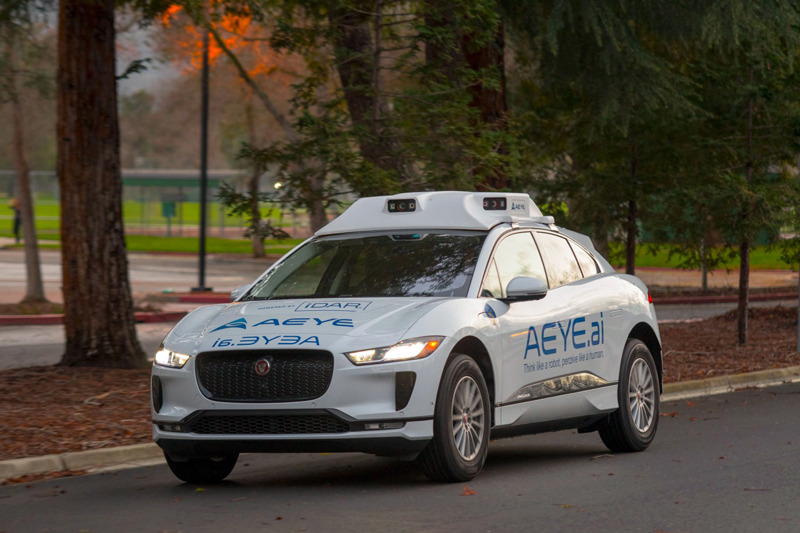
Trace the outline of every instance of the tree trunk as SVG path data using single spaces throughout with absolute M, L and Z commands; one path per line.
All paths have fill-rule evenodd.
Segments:
M 66 351 L 60 364 L 68 366 L 96 366 L 122 368 L 143 367 L 148 363 L 136 336 L 122 216 L 122 186 L 120 168 L 115 63 L 114 0 L 60 0 L 59 5 L 58 67 L 57 166 L 61 199 L 61 232 Z
M 636 246 L 637 228 L 637 205 L 636 200 L 629 200 L 628 213 L 626 247 L 626 274 L 631 275 L 635 275 Z
M 740 271 L 737 316 L 737 330 L 738 336 L 737 340 L 739 345 L 746 345 L 748 340 L 748 316 L 749 294 L 750 242 L 748 236 L 747 219 L 749 215 L 749 205 L 746 205 L 742 214 L 743 224 L 745 235 L 740 246 Z M 747 124 L 746 135 L 746 145 L 748 160 L 745 166 L 745 176 L 748 188 L 752 182 L 753 159 L 752 145 L 754 110 L 754 102 L 752 96 L 748 100 Z M 750 85 L 752 86 L 754 77 L 754 69 L 751 65 L 749 72 Z
M 636 244 L 638 230 L 637 226 L 638 206 L 635 198 L 629 199 L 627 228 L 626 251 L 626 274 L 631 275 L 635 275 Z M 631 168 L 630 166 L 631 189 L 630 194 L 634 195 L 636 190 L 637 156 L 638 147 L 634 142 L 631 146 Z
M 594 220 L 592 226 L 592 241 L 595 247 L 595 249 L 601 256 L 610 261 L 610 254 L 607 225 L 605 220 Z
M 350 117 L 353 124 L 362 157 L 376 168 L 389 172 L 404 188 L 412 186 L 414 173 L 410 165 L 406 165 L 402 156 L 402 146 L 393 137 L 395 133 L 394 129 L 386 125 L 386 112 L 378 92 L 379 84 L 375 74 L 379 75 L 379 65 L 372 64 L 380 58 L 374 46 L 369 24 L 365 16 L 350 8 L 332 5 L 329 14 L 330 26 L 336 30 L 333 41 L 337 67 Z M 379 195 L 394 192 L 387 190 L 382 185 L 358 192 L 365 195 Z M 377 122 L 375 118 L 375 108 L 379 109 Z
M 251 228 L 255 230 L 261 227 L 261 216 L 260 207 L 258 199 L 260 175 L 260 170 L 255 164 L 250 178 L 248 181 L 248 191 L 250 194 Z M 265 257 L 265 253 L 264 238 L 259 231 L 254 231 L 251 236 L 252 244 L 253 257 L 257 258 L 261 258 Z
M 253 257 L 257 258 L 261 258 L 265 257 L 264 237 L 259 230 L 261 225 L 261 213 L 258 198 L 261 169 L 259 165 L 254 161 L 251 171 L 252 173 L 248 182 L 248 191 L 251 197 L 250 204 L 250 216 L 251 222 L 250 226 L 253 231 L 251 236 Z M 258 145 L 252 102 L 252 91 L 251 96 L 245 108 L 246 122 L 248 130 L 248 136 L 249 142 L 253 147 Z
M 740 267 L 739 286 L 737 316 L 737 341 L 739 345 L 746 345 L 748 340 L 748 315 L 749 293 L 749 267 L 750 245 L 749 239 L 744 239 L 740 245 Z
M 47 302 L 43 286 L 38 245 L 35 226 L 34 205 L 30 184 L 30 177 L 24 140 L 24 122 L 22 105 L 17 90 L 16 68 L 11 39 L 7 43 L 7 59 L 9 67 L 8 72 L 9 99 L 12 109 L 12 122 L 13 136 L 12 149 L 15 169 L 18 181 L 17 194 L 21 216 L 23 233 L 26 271 L 26 291 L 22 303 L 40 303 Z
M 325 171 L 321 170 L 318 172 L 314 172 L 309 178 L 309 185 L 313 192 L 311 194 L 311 204 L 309 208 L 309 215 L 311 231 L 315 232 L 328 224 L 328 220 L 324 201 L 318 192 L 324 190 L 324 181 Z
M 505 43 L 504 24 L 500 23 L 494 41 L 482 48 L 475 50 L 470 46 L 470 35 L 461 35 L 461 49 L 469 68 L 478 72 L 496 70 L 500 78 L 499 87 L 478 83 L 471 86 L 472 100 L 470 105 L 480 110 L 480 120 L 498 130 L 505 127 L 505 116 L 507 111 L 506 92 L 506 82 L 504 60 Z M 510 181 L 505 171 L 500 169 L 484 179 L 483 183 L 478 184 L 477 190 L 501 190 L 510 188 Z

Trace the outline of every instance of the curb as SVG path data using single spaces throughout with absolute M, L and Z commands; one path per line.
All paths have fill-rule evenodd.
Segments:
M 0 461 L 0 481 L 11 478 L 34 474 L 41 474 L 58 471 L 82 470 L 124 465 L 139 466 L 135 463 L 142 461 L 151 461 L 163 457 L 163 451 L 154 443 L 138 444 L 118 447 L 40 456 Z
M 57 471 L 92 470 L 112 468 L 130 468 L 163 462 L 163 451 L 154 443 L 140 444 L 76 452 L 68 452 L 57 454 L 0 461 L 0 481 L 25 475 L 40 474 Z M 661 403 L 732 392 L 745 388 L 774 386 L 786 383 L 800 381 L 800 365 L 786 368 L 764 370 L 755 372 L 668 384 L 664 386 Z
M 747 373 L 697 380 L 666 384 L 661 397 L 661 402 L 666 402 L 689 398 L 693 398 L 726 393 L 749 387 L 766 387 L 791 382 L 800 381 L 800 366 L 795 366 L 779 369 L 771 369 Z
M 0 315 L 0 326 L 48 325 L 58 325 L 63 323 L 64 314 L 42 314 L 40 315 Z M 182 319 L 187 313 L 187 311 L 174 311 L 170 312 L 135 312 L 135 319 L 136 323 L 176 322 Z
M 714 296 L 685 296 L 654 298 L 653 299 L 655 305 L 675 305 L 698 304 L 733 303 L 738 301 L 738 295 L 718 295 Z M 794 300 L 798 300 L 798 292 L 792 293 L 775 293 L 749 294 L 749 301 L 771 301 Z

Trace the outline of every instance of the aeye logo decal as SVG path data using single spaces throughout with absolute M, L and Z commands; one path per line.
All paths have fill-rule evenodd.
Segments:
M 354 328 L 354 323 L 352 318 L 329 318 L 303 317 L 301 318 L 292 318 L 281 320 L 274 318 L 265 319 L 251 326 L 253 328 L 260 326 L 303 326 L 307 324 L 318 327 L 326 325 L 337 327 Z M 226 329 L 247 329 L 247 323 L 245 318 L 241 318 L 218 327 L 210 332 Z
M 212 332 L 225 329 L 241 329 L 246 330 L 247 326 L 246 318 L 241 318 L 218 327 L 211 331 Z
M 512 202 L 511 205 L 511 211 L 514 211 L 525 210 L 525 203 L 520 203 Z

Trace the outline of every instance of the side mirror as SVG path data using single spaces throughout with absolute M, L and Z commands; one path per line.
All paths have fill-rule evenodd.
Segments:
M 538 278 L 526 277 L 516 277 L 509 282 L 506 289 L 507 295 L 506 300 L 510 302 L 517 301 L 524 301 L 537 300 L 545 297 L 548 290 L 548 286 L 546 282 Z
M 241 296 L 245 293 L 250 286 L 249 284 L 245 284 L 238 287 L 231 291 L 230 296 L 231 302 L 235 301 Z

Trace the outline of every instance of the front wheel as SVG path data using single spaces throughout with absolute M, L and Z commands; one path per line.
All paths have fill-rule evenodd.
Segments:
M 430 480 L 456 482 L 467 481 L 475 477 L 482 467 L 486 459 L 491 425 L 491 409 L 487 387 L 481 371 L 475 361 L 467 355 L 457 354 L 451 360 L 446 367 L 438 392 L 434 415 L 434 437 L 420 455 L 420 460 L 425 474 Z
M 238 454 L 233 454 L 220 457 L 197 458 L 193 458 L 186 461 L 176 461 L 170 458 L 169 454 L 165 453 L 165 457 L 168 465 L 175 476 L 184 482 L 196 484 L 201 483 L 216 483 L 222 481 L 231 473 L 238 459 Z
M 660 389 L 653 357 L 646 345 L 638 339 L 629 339 L 626 344 L 622 359 L 620 379 L 618 386 L 618 394 L 619 408 L 610 416 L 607 424 L 599 430 L 600 437 L 606 446 L 613 452 L 633 452 L 645 450 L 654 439 L 659 419 L 659 407 Z

